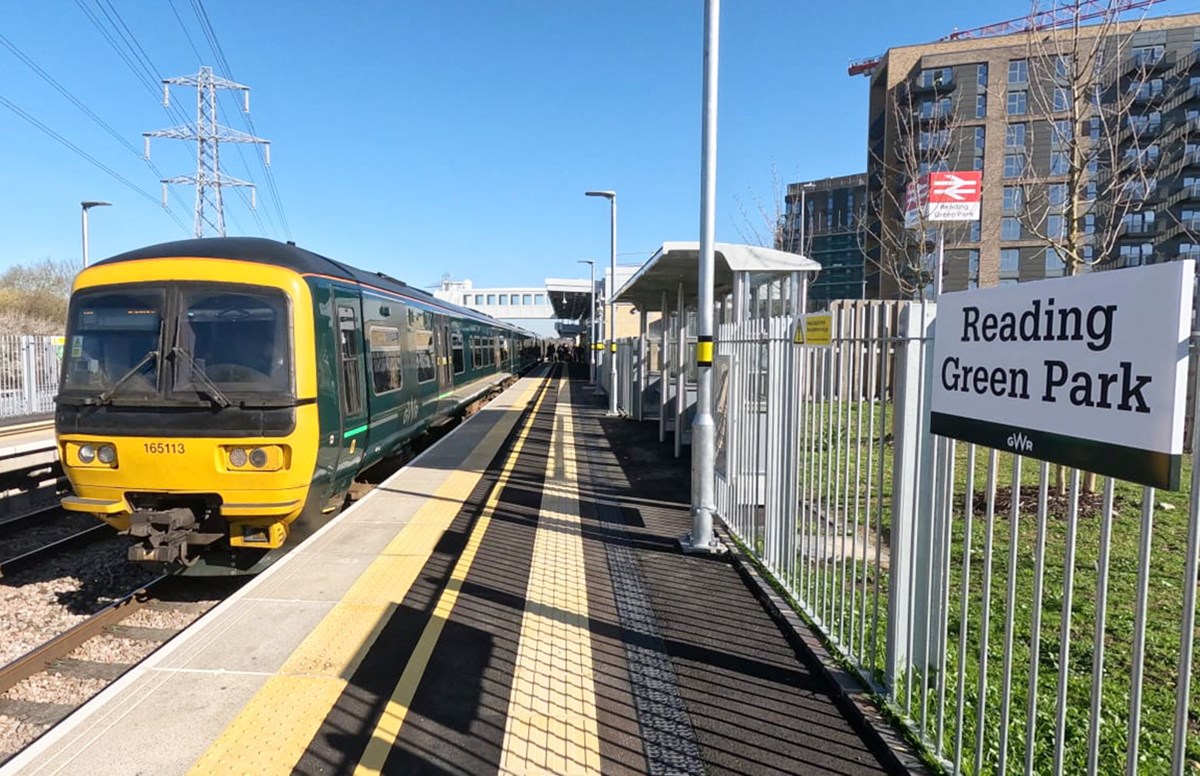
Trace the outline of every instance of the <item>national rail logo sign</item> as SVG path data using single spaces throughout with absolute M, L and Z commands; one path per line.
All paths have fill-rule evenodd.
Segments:
M 916 228 L 919 224 L 919 218 L 922 213 L 926 221 L 933 222 L 978 220 L 980 215 L 982 176 L 980 171 L 945 171 L 930 173 L 919 178 L 916 183 L 910 183 L 906 192 L 905 213 L 906 228 Z
M 1189 334 L 1196 261 L 1188 260 L 1101 273 L 941 295 L 935 329 L 931 422 L 934 433 L 1134 482 L 1174 490 L 1180 487 Z

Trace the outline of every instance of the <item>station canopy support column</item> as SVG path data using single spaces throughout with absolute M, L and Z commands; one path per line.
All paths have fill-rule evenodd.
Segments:
M 616 294 L 615 303 L 632 305 L 641 313 L 661 313 L 664 370 L 661 385 L 665 397 L 670 383 L 674 383 L 674 401 L 665 401 L 659 427 L 664 433 L 674 433 L 671 441 L 677 451 L 691 443 L 691 421 L 696 411 L 696 317 L 699 301 L 698 269 L 700 257 L 700 244 L 694 241 L 664 243 Z M 730 310 L 729 323 L 745 323 L 767 314 L 786 314 L 798 317 L 803 314 L 809 276 L 821 267 L 813 260 L 794 254 L 763 247 L 716 242 L 714 246 L 713 307 L 721 305 Z M 790 297 L 779 310 L 746 304 L 748 290 L 764 283 L 774 283 Z M 713 472 L 697 471 L 697 461 L 693 459 L 693 501 L 699 499 L 700 477 L 713 477 Z M 673 341 L 676 352 L 669 360 L 672 374 L 668 375 L 667 341 Z M 724 413 L 715 413 L 716 422 L 723 422 Z M 675 301 L 677 309 L 669 309 L 668 299 Z M 674 326 L 672 337 L 667 337 L 667 326 Z M 716 352 L 721 353 L 719 337 Z M 693 513 L 700 505 L 693 502 Z

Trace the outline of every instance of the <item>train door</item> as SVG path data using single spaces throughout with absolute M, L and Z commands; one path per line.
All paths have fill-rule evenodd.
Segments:
M 453 411 L 453 376 L 452 369 L 450 323 L 447 317 L 443 315 L 435 315 L 435 345 L 436 353 L 439 414 L 443 415 Z
M 338 347 L 338 379 L 340 395 L 341 425 L 340 452 L 335 476 L 334 491 L 341 492 L 348 488 L 354 476 L 358 472 L 368 440 L 369 415 L 365 399 L 364 361 L 360 298 L 357 293 L 346 289 L 335 288 L 335 322 Z

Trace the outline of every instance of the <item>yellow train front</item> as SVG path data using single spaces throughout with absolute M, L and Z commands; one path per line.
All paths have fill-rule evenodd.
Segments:
M 533 335 L 474 311 L 448 304 L 385 275 L 362 271 L 287 244 L 252 238 L 215 238 L 158 245 L 113 257 L 81 272 L 73 288 L 56 414 L 59 453 L 74 494 L 62 501 L 68 510 L 90 513 L 141 540 L 129 550 L 131 559 L 193 574 L 233 574 L 257 571 L 339 511 L 355 475 L 386 457 L 399 453 L 433 424 L 445 422 L 531 364 L 537 350 Z

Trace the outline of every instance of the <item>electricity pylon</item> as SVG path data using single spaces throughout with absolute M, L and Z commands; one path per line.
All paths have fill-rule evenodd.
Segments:
M 270 146 L 268 140 L 222 126 L 217 122 L 217 89 L 236 89 L 242 91 L 244 98 L 244 111 L 249 113 L 249 87 L 214 75 L 211 67 L 201 67 L 197 75 L 177 77 L 163 80 L 164 105 L 169 105 L 169 85 L 194 87 L 197 91 L 197 110 L 195 127 L 187 125 L 144 133 L 146 159 L 150 158 L 150 138 L 155 137 L 196 141 L 197 169 L 195 176 L 179 176 L 162 180 L 164 207 L 167 202 L 167 187 L 171 184 L 195 185 L 195 206 L 194 237 L 204 237 L 205 223 L 220 236 L 225 236 L 222 187 L 246 187 L 251 189 L 251 208 L 256 207 L 256 191 L 255 184 L 221 173 L 219 163 L 219 143 L 238 143 L 261 144 L 265 146 L 265 165 L 270 163 Z

